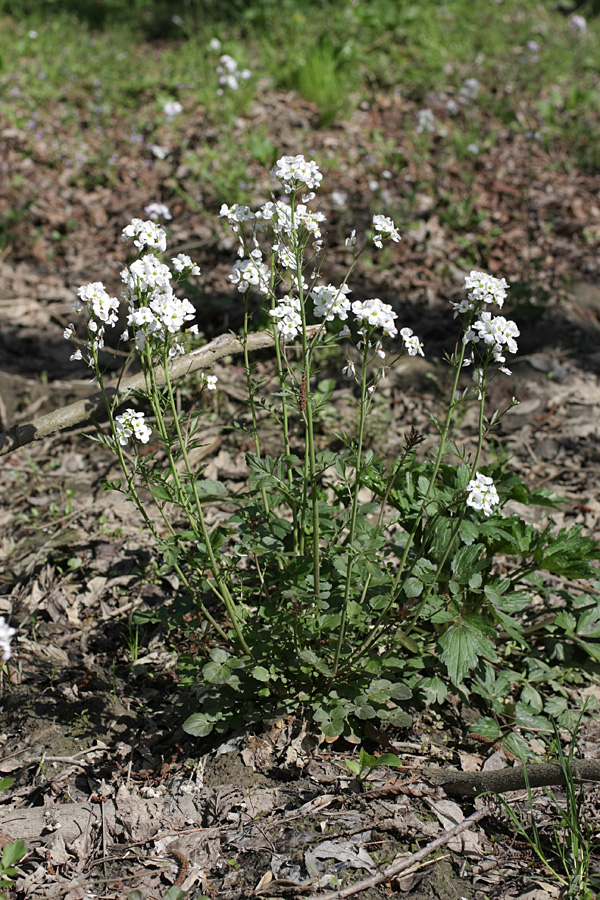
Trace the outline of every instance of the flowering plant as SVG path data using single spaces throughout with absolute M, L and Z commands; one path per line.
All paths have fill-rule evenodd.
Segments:
M 548 490 L 530 492 L 521 479 L 480 463 L 485 442 L 501 416 L 486 417 L 486 388 L 498 370 L 508 376 L 505 354 L 517 352 L 518 326 L 492 310 L 502 308 L 510 286 L 503 280 L 473 270 L 465 279 L 463 300 L 453 305 L 461 332 L 449 361 L 454 373 L 445 420 L 437 422 L 438 446 L 431 460 L 417 458 L 423 436 L 409 428 L 399 457 L 390 464 L 366 447 L 367 426 L 391 349 L 398 356 L 424 355 L 423 345 L 410 327 L 397 327 L 398 312 L 378 298 L 350 300 L 349 278 L 368 244 L 358 250 L 355 232 L 346 241 L 354 260 L 342 284 L 321 284 L 324 214 L 309 207 L 323 179 L 317 165 L 301 156 L 282 156 L 271 174 L 284 192 L 258 209 L 223 205 L 220 214 L 239 241 L 239 255 L 229 279 L 244 299 L 244 321 L 241 340 L 249 414 L 233 423 L 250 437 L 247 488 L 234 495 L 193 463 L 193 450 L 203 443 L 199 412 L 179 409 L 169 368 L 174 357 L 186 352 L 182 330 L 197 334 L 194 306 L 175 291 L 182 278 L 199 275 L 199 268 L 182 253 L 165 263 L 167 233 L 156 221 L 135 219 L 123 230 L 123 241 L 138 253 L 121 274 L 124 288 L 121 305 L 99 282 L 80 288 L 77 312 L 87 312 L 87 340 L 79 341 L 73 358 L 86 359 L 104 391 L 101 360 L 106 328 L 115 325 L 124 302 L 126 326 L 121 341 L 130 341 L 144 373 L 145 389 L 135 396 L 142 409 L 129 407 L 117 415 L 117 400 L 105 395 L 111 431 L 96 438 L 116 452 L 126 480 L 107 485 L 123 492 L 136 504 L 163 553 L 163 572 L 173 568 L 182 586 L 183 620 L 201 618 L 215 636 L 199 651 L 180 654 L 180 680 L 197 688 L 197 706 L 184 725 L 197 736 L 229 728 L 255 716 L 303 707 L 328 738 L 357 738 L 365 720 L 401 727 L 411 721 L 403 706 L 412 693 L 425 702 L 444 702 L 450 688 L 476 700 L 497 717 L 478 726 L 498 738 L 502 715 L 545 729 L 545 698 L 531 683 L 547 665 L 529 643 L 526 611 L 535 600 L 546 606 L 550 592 L 538 571 L 580 578 L 593 576 L 597 547 L 575 529 L 553 536 L 502 512 L 509 500 L 553 506 L 558 498 Z M 328 398 L 316 382 L 319 354 L 344 346 L 343 376 L 358 398 L 355 433 L 337 433 L 335 451 L 319 426 Z M 249 324 L 262 313 L 274 345 L 276 390 L 266 393 L 250 362 Z M 458 408 L 473 401 L 479 408 L 478 442 L 473 453 L 461 448 L 449 438 Z M 553 630 L 599 659 L 595 645 L 580 638 L 579 600 Z M 371 243 L 377 248 L 401 238 L 391 218 L 375 215 Z M 262 430 L 266 417 L 276 422 L 281 448 L 276 457 L 264 452 Z M 474 386 L 461 388 L 464 367 L 472 366 Z M 216 376 L 201 374 L 202 388 L 216 390 Z M 600 608 L 582 624 L 600 629 Z M 138 452 L 153 436 L 160 451 Z M 168 618 L 152 612 L 138 614 L 139 621 Z M 156 505 L 159 517 L 148 515 L 145 495 Z M 503 654 L 499 645 L 508 641 L 515 654 Z M 71 323 L 64 335 L 73 340 L 77 329 Z

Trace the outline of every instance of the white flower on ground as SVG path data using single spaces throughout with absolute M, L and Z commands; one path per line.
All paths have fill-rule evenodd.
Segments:
M 123 413 L 115 418 L 116 432 L 119 443 L 123 446 L 127 445 L 129 441 L 132 437 L 141 442 L 146 444 L 149 440 L 153 429 L 145 424 L 145 413 L 132 409 L 128 409 Z
M 398 333 L 393 320 L 398 317 L 389 304 L 386 304 L 377 298 L 362 301 L 357 301 L 352 304 L 352 310 L 358 322 L 363 321 L 372 326 L 381 327 L 384 333 L 391 337 L 395 337 Z
M 410 356 L 414 356 L 419 355 L 424 356 L 423 345 L 419 341 L 418 337 L 413 333 L 412 329 L 405 327 L 400 330 L 400 335 L 402 336 L 406 350 Z
M 155 222 L 162 218 L 168 221 L 172 219 L 172 216 L 167 206 L 163 204 L 152 202 L 144 208 L 144 212 L 149 219 Z
M 373 228 L 376 233 L 373 239 L 375 246 L 381 249 L 383 244 L 383 239 L 390 239 L 395 242 L 399 242 L 401 238 L 391 218 L 381 215 L 373 215 Z
M 421 109 L 418 113 L 417 133 L 435 133 L 435 121 L 433 113 L 431 109 Z
M 466 501 L 467 505 L 477 510 L 482 510 L 487 517 L 493 514 L 493 506 L 500 504 L 499 496 L 493 482 L 493 479 L 478 472 L 473 480 L 471 480 L 467 486 L 468 494 Z
M 286 193 L 290 193 L 304 184 L 311 190 L 317 189 L 323 177 L 315 161 L 306 161 L 303 155 L 285 156 L 279 159 L 271 174 L 281 182 Z
M 129 225 L 124 228 L 122 234 L 122 240 L 125 244 L 132 240 L 137 249 L 142 251 L 146 246 L 164 252 L 166 249 L 166 232 L 154 222 L 150 220 L 145 221 L 138 218 L 134 218 Z
M 325 317 L 325 321 L 334 321 L 336 317 L 343 321 L 347 319 L 351 306 L 350 301 L 345 297 L 351 291 L 345 284 L 338 288 L 330 284 L 326 286 L 317 286 L 310 292 L 310 296 L 314 301 L 314 315 L 318 318 Z
M 160 160 L 164 160 L 169 154 L 169 150 L 159 145 L 153 144 L 148 146 L 155 157 Z
M 164 104 L 163 109 L 164 114 L 168 117 L 171 118 L 179 114 L 183 111 L 183 107 L 179 101 L 175 100 L 169 100 Z
M 7 662 L 10 658 L 12 654 L 10 643 L 12 636 L 16 634 L 16 629 L 15 629 L 8 625 L 3 616 L 0 616 L 0 654 L 3 662 Z
M 587 21 L 583 16 L 579 15 L 573 15 L 569 22 L 569 26 L 571 29 L 580 33 L 585 33 L 587 29 Z
M 467 78 L 464 82 L 459 92 L 459 96 L 463 103 L 469 103 L 475 101 L 479 95 L 480 85 L 478 79 L 474 78 Z

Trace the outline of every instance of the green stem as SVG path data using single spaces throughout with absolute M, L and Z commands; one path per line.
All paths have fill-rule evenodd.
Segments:
M 359 429 L 355 459 L 355 479 L 353 489 L 352 508 L 347 545 L 347 567 L 341 618 L 332 669 L 333 675 L 337 675 L 341 651 L 345 635 L 348 604 L 350 596 L 352 569 L 354 561 L 353 554 L 353 544 L 355 536 L 361 483 L 361 475 L 362 453 L 367 407 L 367 363 L 370 344 L 370 334 L 366 334 L 364 341 L 362 367 Z

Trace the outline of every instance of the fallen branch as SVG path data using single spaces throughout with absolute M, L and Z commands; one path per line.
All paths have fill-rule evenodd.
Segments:
M 332 892 L 322 892 L 310 896 L 307 900 L 341 900 L 354 894 L 361 892 L 398 876 L 418 863 L 470 827 L 488 814 L 488 810 L 484 808 L 475 812 L 470 816 L 415 853 L 393 864 L 380 873 L 364 879 L 338 891 Z
M 566 784 L 565 774 L 559 763 L 542 763 L 503 769 L 494 771 L 473 773 L 456 771 L 433 766 L 424 769 L 425 776 L 436 785 L 441 786 L 447 795 L 472 797 L 485 792 L 502 793 L 510 791 L 526 789 L 528 781 L 530 787 L 542 787 Z M 600 760 L 591 759 L 577 760 L 568 763 L 575 782 L 600 782 Z
M 27 423 L 16 425 L 0 435 L 0 455 L 5 455 L 21 447 L 69 427 L 96 420 L 102 419 L 105 410 L 103 394 L 99 391 L 85 399 L 77 401 L 66 407 L 41 416 Z M 243 345 L 240 339 L 230 334 L 223 334 L 205 346 L 173 360 L 169 366 L 169 374 L 172 379 L 180 378 L 199 369 L 211 367 L 216 361 L 226 356 L 243 353 Z M 145 387 L 145 380 L 142 372 L 121 382 L 118 389 L 107 387 L 106 394 L 111 401 L 117 396 L 119 404 L 127 399 L 132 393 Z M 252 333 L 247 336 L 247 347 L 250 352 L 274 346 L 274 337 L 270 331 Z M 165 378 L 162 366 L 156 366 L 155 371 L 158 384 L 164 384 Z M 314 326 L 312 330 L 316 330 L 319 326 Z

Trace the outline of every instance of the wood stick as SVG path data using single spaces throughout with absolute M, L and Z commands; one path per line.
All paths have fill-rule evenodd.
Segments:
M 64 408 L 55 410 L 23 424 L 16 425 L 0 434 L 0 455 L 4 455 L 33 442 L 49 436 L 63 429 L 104 418 L 106 413 L 102 394 L 99 390 L 86 399 L 77 401 Z M 169 366 L 170 378 L 177 379 L 199 369 L 211 367 L 216 361 L 226 356 L 243 353 L 243 342 L 233 334 L 222 334 L 203 347 L 172 360 Z M 118 396 L 118 403 L 126 400 L 133 391 L 142 389 L 146 386 L 143 372 L 122 381 L 118 390 L 107 385 L 106 394 L 111 401 Z M 247 347 L 250 352 L 274 346 L 274 338 L 271 331 L 250 333 L 247 337 Z M 162 366 L 155 367 L 156 379 L 159 384 L 164 384 L 165 378 Z M 308 329 L 311 333 L 320 326 L 314 326 Z

